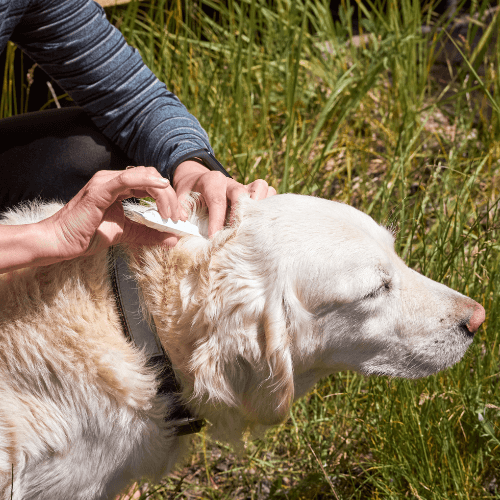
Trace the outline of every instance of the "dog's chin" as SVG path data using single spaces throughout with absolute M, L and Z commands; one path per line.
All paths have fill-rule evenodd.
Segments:
M 431 341 L 426 342 L 404 353 L 390 353 L 382 356 L 378 356 L 364 363 L 358 371 L 367 376 L 385 376 L 393 378 L 419 379 L 435 374 L 456 364 L 462 359 L 472 342 L 472 337 L 465 335 L 461 328 L 458 326 L 447 333 L 454 340 L 436 338 Z

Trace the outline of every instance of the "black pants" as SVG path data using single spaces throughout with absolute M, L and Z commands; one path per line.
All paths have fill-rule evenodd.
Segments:
M 76 107 L 34 112 L 0 120 L 0 212 L 21 202 L 34 199 L 68 201 L 85 185 L 95 172 L 103 169 L 112 170 L 121 170 L 134 163 L 102 134 L 82 109 Z

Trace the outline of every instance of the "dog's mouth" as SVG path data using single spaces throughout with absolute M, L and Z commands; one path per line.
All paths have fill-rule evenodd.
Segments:
M 468 326 L 467 325 L 467 321 L 463 320 L 458 324 L 457 330 L 458 329 L 460 333 L 466 337 L 466 338 L 471 340 L 471 343 L 474 337 L 475 333 L 470 331 Z
M 398 378 L 417 379 L 432 375 L 452 366 L 462 359 L 473 340 L 474 334 L 470 332 L 465 322 L 461 322 L 450 329 L 431 339 L 423 338 L 421 342 L 413 342 L 404 347 L 390 348 L 363 363 L 359 370 L 362 374 L 367 375 L 385 376 Z

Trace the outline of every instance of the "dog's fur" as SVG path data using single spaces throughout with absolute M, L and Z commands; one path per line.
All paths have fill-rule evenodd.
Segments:
M 124 248 L 162 342 L 171 359 L 184 389 L 184 399 L 194 412 L 210 421 L 215 437 L 235 442 L 248 430 L 280 423 L 287 415 L 292 401 L 306 393 L 321 377 L 348 368 L 362 373 L 411 378 L 424 377 L 458 362 L 473 339 L 465 327 L 479 304 L 407 268 L 394 252 L 392 235 L 368 216 L 346 205 L 298 195 L 281 195 L 257 202 L 245 198 L 240 202 L 237 220 L 213 239 L 184 237 L 172 251 L 157 246 L 134 251 Z M 170 402 L 156 395 L 155 373 L 146 367 L 145 356 L 123 338 L 107 272 L 107 252 L 96 255 L 44 267 L 26 269 L 0 276 L 0 499 L 63 499 L 110 499 L 135 479 L 161 477 L 174 465 L 186 439 L 176 437 L 164 419 Z M 30 204 L 6 215 L 3 224 L 19 224 L 39 221 L 61 208 L 59 204 Z M 206 235 L 206 220 L 191 216 Z

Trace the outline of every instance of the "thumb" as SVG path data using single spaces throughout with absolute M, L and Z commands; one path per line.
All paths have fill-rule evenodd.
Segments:
M 188 210 L 187 205 L 188 201 L 188 196 L 190 195 L 190 191 L 185 191 L 183 192 L 177 193 L 178 200 L 179 214 L 181 220 L 186 221 L 188 218 Z
M 134 222 L 132 221 L 127 221 L 123 236 L 122 241 L 123 242 L 135 245 L 143 245 L 147 246 L 158 245 L 162 245 L 168 247 L 174 247 L 180 238 L 180 237 L 172 233 L 162 232 Z

